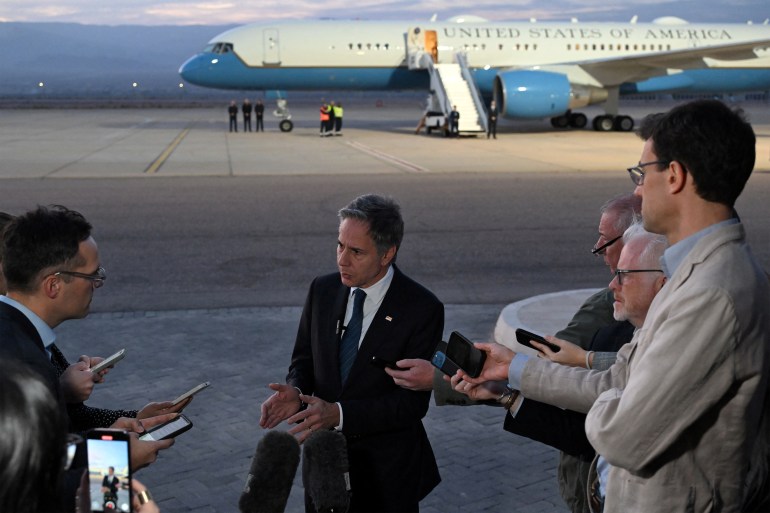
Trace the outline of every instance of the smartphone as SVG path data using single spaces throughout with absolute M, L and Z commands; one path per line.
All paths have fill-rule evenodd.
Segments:
M 431 359 L 431 363 L 445 374 L 451 377 L 455 375 L 459 367 L 456 363 L 446 356 L 446 354 L 442 351 L 436 351 Z
M 97 373 L 104 369 L 113 365 L 124 358 L 126 349 L 124 348 L 114 354 L 103 360 L 89 369 L 94 373 Z
M 131 476 L 129 435 L 126 431 L 113 429 L 93 429 L 86 434 L 86 439 L 91 512 L 96 513 L 111 512 L 133 512 L 131 497 Z
M 210 382 L 204 382 L 189 390 L 172 401 L 172 405 L 176 405 L 187 398 L 196 394 L 210 385 Z
M 532 340 L 545 345 L 550 348 L 554 352 L 559 352 L 561 348 L 557 345 L 547 341 L 546 339 L 541 336 L 520 328 L 515 330 L 515 332 L 517 341 L 521 344 L 531 348 L 537 350 L 529 341 Z
M 371 364 L 379 367 L 383 369 L 387 367 L 391 369 L 401 371 L 406 369 L 397 366 L 395 362 L 393 361 L 377 357 L 378 356 L 373 356 L 370 362 Z
M 472 377 L 478 377 L 482 371 L 484 362 L 487 354 L 475 347 L 472 342 L 455 330 L 451 334 L 447 345 L 446 356 Z
M 139 437 L 140 440 L 151 441 L 158 441 L 174 437 L 188 430 L 192 427 L 192 422 L 182 414 L 170 421 L 151 428 L 146 433 Z

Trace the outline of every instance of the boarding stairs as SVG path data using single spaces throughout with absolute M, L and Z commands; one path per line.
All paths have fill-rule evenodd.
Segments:
M 487 121 L 486 110 L 469 70 L 466 57 L 464 53 L 459 52 L 454 55 L 454 62 L 448 63 L 434 63 L 431 54 L 423 53 L 410 59 L 410 69 L 426 69 L 430 75 L 432 105 L 428 109 L 441 111 L 447 118 L 455 105 L 460 115 L 458 128 L 461 133 L 482 133 L 487 131 Z

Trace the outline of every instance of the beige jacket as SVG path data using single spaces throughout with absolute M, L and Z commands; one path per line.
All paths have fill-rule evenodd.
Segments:
M 531 359 L 522 376 L 522 394 L 528 397 L 587 413 L 586 432 L 593 446 L 612 465 L 607 485 L 605 512 L 740 512 L 750 453 L 762 415 L 770 368 L 770 291 L 766 277 L 751 255 L 741 223 L 719 229 L 700 240 L 653 301 L 643 327 L 637 331 L 632 342 L 621 349 L 616 365 L 603 372 L 559 366 L 540 359 Z

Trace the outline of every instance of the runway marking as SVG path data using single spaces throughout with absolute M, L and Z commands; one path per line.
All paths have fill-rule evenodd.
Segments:
M 429 172 L 429 169 L 422 167 L 418 165 L 372 148 L 355 141 L 347 141 L 347 144 L 358 150 L 395 165 L 407 171 L 414 172 Z
M 190 130 L 187 126 L 169 145 L 144 171 L 145 174 L 155 174 L 159 170 Z

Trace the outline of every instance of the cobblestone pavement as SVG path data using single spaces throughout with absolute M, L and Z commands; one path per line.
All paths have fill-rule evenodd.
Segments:
M 58 328 L 58 344 L 72 361 L 82 354 L 105 356 L 125 346 L 128 356 L 111 371 L 106 382 L 97 386 L 89 405 L 109 407 L 139 408 L 151 400 L 169 400 L 201 381 L 211 381 L 212 386 L 198 396 L 184 412 L 194 423 L 193 429 L 180 436 L 173 447 L 163 452 L 156 463 L 136 474 L 151 490 L 164 513 L 189 512 L 235 512 L 255 448 L 264 432 L 258 427 L 259 405 L 269 395 L 266 383 L 284 380 L 301 308 L 295 307 L 267 308 L 93 314 L 84 320 L 67 322 Z M 502 409 L 484 406 L 458 407 L 432 405 L 424 421 L 441 470 L 442 482 L 420 505 L 425 513 L 480 512 L 567 512 L 558 492 L 555 476 L 557 453 L 554 449 L 502 431 Z M 489 340 L 502 305 L 447 305 L 445 331 L 460 330 L 474 340 Z M 303 512 L 301 474 L 298 470 L 286 512 Z

